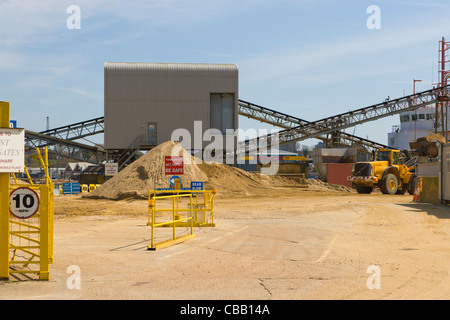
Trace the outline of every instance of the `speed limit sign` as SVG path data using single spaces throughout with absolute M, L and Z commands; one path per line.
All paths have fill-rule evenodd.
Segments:
M 27 219 L 31 217 L 36 214 L 39 208 L 39 197 L 37 193 L 33 190 L 29 188 L 25 187 L 20 187 L 10 192 L 10 213 L 17 218 L 22 219 Z

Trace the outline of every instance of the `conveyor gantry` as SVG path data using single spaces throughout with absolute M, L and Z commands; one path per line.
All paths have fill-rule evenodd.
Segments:
M 442 87 L 436 88 L 396 99 L 391 100 L 387 100 L 381 103 L 351 111 L 308 123 L 303 123 L 294 127 L 279 131 L 278 133 L 259 137 L 254 139 L 246 140 L 244 144 L 245 150 L 241 147 L 238 153 L 250 152 L 254 151 L 254 147 L 258 145 L 254 140 L 264 141 L 266 148 L 270 147 L 272 139 L 278 140 L 279 145 L 293 141 L 300 141 L 312 138 L 316 138 L 322 135 L 338 131 L 361 124 L 397 114 L 402 112 L 415 110 L 419 108 L 439 102 L 448 97 L 448 89 L 450 85 Z
M 106 151 L 102 148 L 98 146 L 93 146 L 73 141 L 76 140 L 104 132 L 104 116 L 90 120 L 76 123 L 40 132 L 34 132 L 27 129 L 25 133 L 25 145 L 27 150 L 39 147 L 48 147 L 48 153 L 61 156 L 84 162 L 88 162 L 96 164 L 103 162 L 106 157 Z
M 74 140 L 97 134 L 104 132 L 104 117 L 100 117 L 93 119 L 72 124 L 40 132 L 42 134 L 66 140 Z
M 47 147 L 50 154 L 58 155 L 64 157 L 69 158 L 83 162 L 87 162 L 95 164 L 102 163 L 106 157 L 106 151 L 97 147 L 79 143 L 72 141 L 58 138 L 35 132 L 26 130 L 25 135 L 25 146 L 27 150 L 33 150 L 37 148 Z
M 311 122 L 292 116 L 264 107 L 243 100 L 239 100 L 239 114 L 243 116 L 276 126 L 285 129 L 291 129 L 296 127 L 309 125 Z M 340 131 L 332 132 L 331 137 L 327 134 L 322 134 L 317 137 L 317 139 L 321 140 L 332 146 L 352 146 L 363 152 L 369 153 L 372 150 L 380 148 L 388 148 L 385 145 L 366 139 Z

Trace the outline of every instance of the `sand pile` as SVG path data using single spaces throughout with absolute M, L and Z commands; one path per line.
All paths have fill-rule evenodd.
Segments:
M 266 189 L 277 187 L 295 186 L 299 185 L 298 179 L 271 175 L 263 175 L 252 173 L 227 165 L 215 163 L 209 164 L 203 162 L 203 163 L 197 166 L 207 175 L 208 179 L 205 183 L 206 187 L 209 189 L 215 188 L 222 193 L 227 194 L 232 194 L 232 193 L 245 195 L 260 194 L 267 194 Z
M 168 141 L 153 149 L 114 176 L 92 192 L 83 195 L 84 198 L 119 200 L 129 198 L 144 199 L 148 198 L 148 191 L 160 188 L 169 188 L 171 175 L 165 175 L 165 157 L 172 155 L 172 151 L 176 146 L 178 155 L 184 157 L 184 174 L 180 175 L 182 186 L 189 188 L 191 181 L 204 181 L 204 189 L 211 190 L 216 187 L 218 195 L 240 194 L 245 195 L 262 194 L 267 189 L 276 187 L 299 186 L 298 179 L 280 176 L 262 175 L 247 172 L 243 170 L 223 164 L 213 163 L 204 163 L 196 164 L 196 159 L 178 144 L 172 141 Z M 333 186 L 328 190 L 337 190 Z M 312 182 L 313 187 L 317 182 Z M 325 187 L 321 185 L 316 187 Z
M 307 183 L 308 183 L 308 188 L 309 190 L 322 191 L 334 191 L 350 193 L 356 193 L 356 190 L 345 186 L 341 185 L 330 184 L 317 179 L 309 179 Z
M 171 156 L 172 149 L 178 144 L 174 142 L 170 141 L 156 147 L 121 171 L 92 192 L 83 195 L 83 197 L 90 198 L 101 198 L 106 199 L 119 200 L 132 197 L 140 199 L 145 199 L 148 195 L 148 191 L 157 188 L 168 188 L 170 184 L 170 175 L 165 175 L 165 156 Z M 190 186 L 190 181 L 205 181 L 209 178 L 195 165 L 194 158 L 185 150 L 179 147 L 180 151 L 176 154 L 184 157 L 184 174 L 180 175 L 182 186 Z M 189 159 L 192 164 L 186 164 Z

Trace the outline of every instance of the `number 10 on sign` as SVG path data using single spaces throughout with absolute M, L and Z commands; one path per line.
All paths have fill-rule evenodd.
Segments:
M 36 214 L 39 208 L 39 198 L 37 193 L 33 190 L 25 187 L 21 187 L 16 189 L 11 192 L 10 197 L 10 213 L 15 217 L 21 219 L 27 219 L 31 217 Z

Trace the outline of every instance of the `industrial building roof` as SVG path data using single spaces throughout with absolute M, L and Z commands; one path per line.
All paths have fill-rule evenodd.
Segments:
M 235 64 L 220 64 L 198 63 L 147 63 L 141 62 L 137 63 L 127 62 L 106 62 L 104 65 L 105 71 L 109 72 L 114 71 L 143 71 L 143 72 L 151 70 L 154 75 L 156 71 L 163 73 L 177 71 L 185 71 L 190 72 L 194 71 L 201 72 L 235 72 L 238 70 L 238 66 Z

